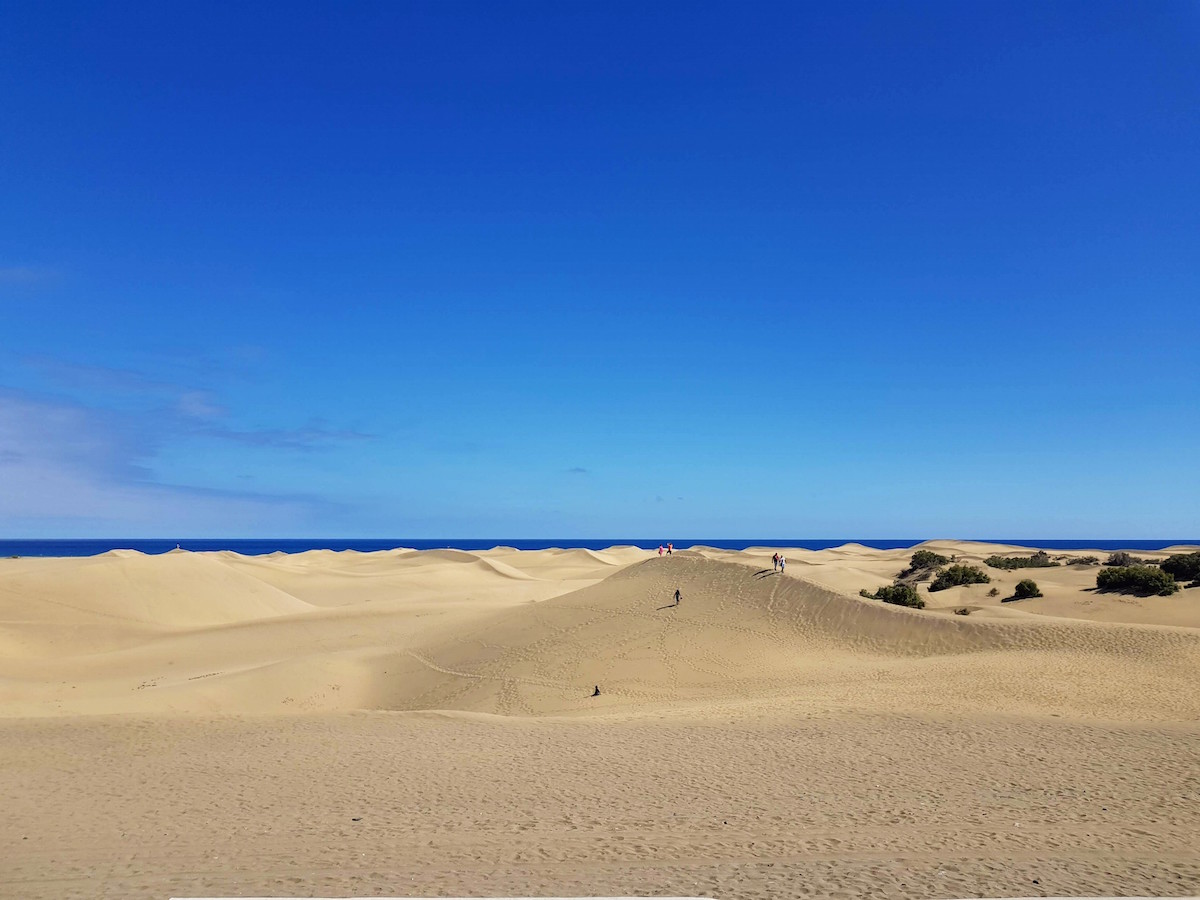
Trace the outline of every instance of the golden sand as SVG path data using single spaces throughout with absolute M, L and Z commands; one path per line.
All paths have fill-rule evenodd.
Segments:
M 266 557 L 176 552 L 152 558 L 123 550 L 88 559 L 0 559 L 0 895 L 15 897 L 163 897 L 173 895 L 552 895 L 661 893 L 731 897 L 1177 895 L 1200 894 L 1200 589 L 1143 599 L 1094 593 L 1096 566 L 989 572 L 994 582 L 926 595 L 927 610 L 898 609 L 857 595 L 891 581 L 912 554 L 851 545 L 821 552 L 786 548 L 787 574 L 773 572 L 770 547 L 739 552 L 697 548 L 662 558 L 638 549 L 274 554 Z M 1011 547 L 932 541 L 924 546 L 972 564 Z M 1024 577 L 1036 579 L 1045 597 L 1002 604 Z

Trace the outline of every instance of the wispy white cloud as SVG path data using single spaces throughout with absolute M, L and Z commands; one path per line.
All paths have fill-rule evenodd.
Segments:
M 44 355 L 26 354 L 18 357 L 21 364 L 39 374 L 56 386 L 70 390 L 90 390 L 158 396 L 178 394 L 183 389 L 167 381 L 150 377 L 141 372 L 126 368 L 80 363 Z
M 228 428 L 205 428 L 197 433 L 205 436 L 251 446 L 284 449 L 309 452 L 343 442 L 376 440 L 376 435 L 344 429 L 331 429 L 319 424 L 313 424 L 306 427 L 291 429 L 270 429 L 240 430 Z
M 55 273 L 51 269 L 27 266 L 0 266 L 0 284 L 21 285 L 30 285 L 46 281 L 54 277 Z
M 25 355 L 20 360 L 25 367 L 41 375 L 49 384 L 73 397 L 82 408 L 141 407 L 158 435 L 192 436 L 249 446 L 308 452 L 331 447 L 343 442 L 373 441 L 378 436 L 361 431 L 332 427 L 318 418 L 295 428 L 253 428 L 231 424 L 231 413 L 214 391 L 150 376 L 134 369 L 81 363 L 40 355 Z
M 190 390 L 180 394 L 177 400 L 176 405 L 178 412 L 188 419 L 207 421 L 221 419 L 228 415 L 228 410 L 217 402 L 216 394 L 208 391 Z
M 79 404 L 0 388 L 0 519 L 1 527 L 12 534 L 44 534 L 49 527 L 58 533 L 126 535 L 272 532 L 289 534 L 328 517 L 338 507 L 318 497 L 295 494 L 270 494 L 212 489 L 202 486 L 162 483 L 154 479 L 150 466 L 170 436 L 154 428 L 141 416 L 91 409 Z

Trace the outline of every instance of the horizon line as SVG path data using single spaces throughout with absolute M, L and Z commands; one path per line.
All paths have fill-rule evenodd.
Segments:
M 125 540 L 148 541 L 201 541 L 224 540 L 251 541 L 377 541 L 468 541 L 501 540 L 529 541 L 578 540 L 593 542 L 608 540 L 644 540 L 659 541 L 661 538 L 588 536 L 525 536 L 513 535 L 491 536 L 449 536 L 441 535 L 429 537 L 410 535 L 402 537 L 388 536 L 381 537 L 359 536 L 244 537 L 233 535 L 209 536 L 141 536 L 117 535 L 100 537 L 0 537 L 0 541 L 102 541 Z M 1181 538 L 1157 536 L 1119 536 L 1110 537 L 1090 535 L 1086 536 L 991 537 L 957 537 L 949 536 L 916 538 L 911 536 L 833 537 L 754 537 L 718 536 L 670 538 L 671 543 L 687 540 L 747 541 L 754 540 L 830 541 L 841 540 L 856 542 L 871 541 L 908 541 L 925 542 L 943 540 L 971 541 L 985 543 L 1028 541 L 1028 540 L 1073 541 L 1097 540 L 1102 541 L 1130 540 L 1147 541 L 1184 540 L 1188 542 L 1200 541 L 1200 537 L 1194 538 Z

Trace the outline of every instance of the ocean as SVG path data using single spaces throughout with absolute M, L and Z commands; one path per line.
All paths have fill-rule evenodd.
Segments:
M 148 554 L 161 554 L 177 548 L 196 552 L 231 551 L 245 555 L 261 555 L 275 552 L 296 553 L 313 550 L 374 552 L 398 548 L 484 550 L 499 546 L 528 550 L 555 548 L 585 548 L 598 550 L 617 545 L 632 545 L 652 551 L 667 540 L 640 538 L 616 538 L 594 539 L 569 538 L 525 539 L 510 538 L 368 539 L 151 539 L 106 538 L 102 539 L 0 539 L 0 557 L 87 557 L 118 549 L 133 550 Z M 818 539 L 776 538 L 734 539 L 702 538 L 667 538 L 679 549 L 700 545 L 735 550 L 753 546 L 782 547 L 820 550 L 853 542 L 879 549 L 904 549 L 918 544 L 927 539 L 881 539 L 859 538 Z M 1098 539 L 1076 540 L 985 538 L 988 542 L 1058 550 L 1157 550 L 1177 544 L 1200 544 L 1200 539 L 1156 540 L 1132 539 Z

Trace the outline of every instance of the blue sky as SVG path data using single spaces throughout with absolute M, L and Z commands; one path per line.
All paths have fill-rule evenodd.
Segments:
M 0 14 L 0 536 L 823 537 L 1198 537 L 1200 521 L 1200 4 L 1190 3 L 429 3 L 409 4 L 5 4 Z

